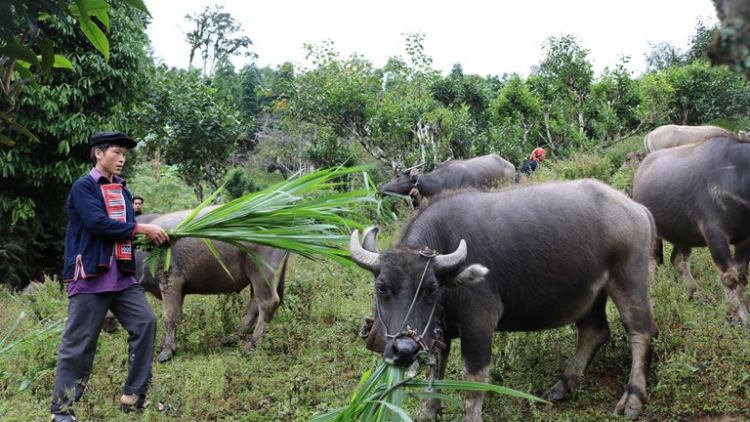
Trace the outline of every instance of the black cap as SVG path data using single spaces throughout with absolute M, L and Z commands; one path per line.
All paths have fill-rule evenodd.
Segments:
M 105 131 L 92 134 L 90 138 L 90 146 L 93 147 L 103 143 L 120 145 L 130 149 L 134 148 L 137 144 L 137 142 L 126 135 L 120 132 L 114 131 Z

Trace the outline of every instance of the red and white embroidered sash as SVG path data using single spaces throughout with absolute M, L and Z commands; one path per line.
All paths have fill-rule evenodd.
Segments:
M 122 191 L 123 187 L 119 184 L 107 184 L 101 186 L 102 191 L 104 198 L 105 205 L 109 217 L 116 220 L 126 222 L 126 212 L 125 199 Z M 132 260 L 132 242 L 128 240 L 126 241 L 117 241 L 115 247 L 115 255 L 118 260 Z

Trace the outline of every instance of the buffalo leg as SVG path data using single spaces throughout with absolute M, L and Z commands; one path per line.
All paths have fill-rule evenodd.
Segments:
M 635 257 L 626 262 L 617 272 L 607 289 L 610 296 L 617 307 L 622 321 L 630 338 L 632 358 L 631 369 L 627 388 L 616 406 L 614 413 L 618 414 L 623 413 L 626 418 L 633 420 L 639 416 L 647 400 L 647 382 L 646 377 L 651 355 L 651 341 L 658 333 L 651 311 L 647 293 L 647 272 L 640 269 L 645 267 L 646 259 L 641 260 Z
M 279 307 L 280 299 L 273 283 L 274 274 L 265 273 L 265 276 L 257 276 L 252 279 L 254 296 L 252 300 L 257 304 L 257 321 L 251 339 L 244 344 L 243 351 L 249 352 L 262 337 L 267 329 L 275 311 Z M 250 309 L 248 314 L 254 310 Z
M 568 364 L 561 379 L 542 397 L 550 401 L 558 401 L 563 399 L 574 390 L 578 383 L 578 379 L 584 372 L 600 348 L 609 338 L 610 331 L 606 315 L 607 296 L 603 293 L 596 301 L 587 315 L 576 323 L 578 334 L 577 349 L 574 357 Z
M 176 332 L 177 326 L 181 318 L 183 301 L 182 290 L 177 286 L 182 286 L 183 282 L 182 280 L 171 279 L 164 289 L 162 289 L 163 309 L 165 328 L 164 339 L 162 345 L 162 349 L 157 359 L 160 363 L 168 361 L 172 358 L 176 350 Z
M 252 330 L 258 318 L 259 312 L 257 301 L 254 294 L 247 306 L 247 311 L 243 319 L 242 325 L 238 328 L 238 337 L 243 338 L 247 336 Z
M 462 327 L 462 334 L 466 332 L 466 336 L 461 340 L 461 346 L 463 369 L 463 379 L 467 381 L 483 382 L 485 383 L 489 381 L 489 366 L 491 358 L 491 349 L 492 337 L 496 324 L 484 324 L 480 327 Z M 466 393 L 464 422 L 483 422 L 482 411 L 484 392 L 467 391 Z M 465 341 L 465 339 L 472 339 L 472 341 Z
M 747 241 L 735 246 L 735 251 L 734 266 L 735 270 L 738 275 L 738 281 L 735 287 L 735 295 L 740 304 L 740 309 L 745 315 L 745 322 L 750 314 L 750 303 L 744 301 L 745 292 L 748 282 L 748 266 L 750 262 L 750 240 Z
M 464 422 L 483 422 L 482 408 L 483 406 L 484 392 L 466 391 L 465 412 L 465 416 L 463 419 Z M 466 381 L 471 381 L 483 383 L 487 383 L 489 380 L 489 364 L 479 370 L 472 372 L 468 371 L 466 365 L 464 365 L 463 379 Z
M 435 421 L 441 409 L 441 402 L 439 399 L 431 398 L 425 398 L 420 402 L 419 421 Z M 444 379 L 447 362 L 450 352 L 451 341 L 447 338 L 444 348 L 438 352 L 435 367 L 430 370 L 434 371 L 431 375 L 432 378 L 438 380 Z M 428 390 L 433 392 L 438 391 L 433 389 L 434 390 Z
M 711 255 L 719 271 L 721 282 L 725 292 L 725 300 L 734 307 L 735 315 L 743 322 L 747 322 L 748 318 L 747 306 L 743 303 L 744 298 L 737 295 L 744 292 L 744 286 L 741 279 L 741 272 L 738 267 L 734 265 L 728 241 L 726 237 L 718 231 L 707 228 L 704 233 Z M 746 253 L 742 250 L 740 255 Z
M 678 245 L 675 245 L 670 260 L 677 271 L 685 280 L 687 285 L 688 297 L 689 301 L 693 299 L 694 295 L 698 288 L 697 284 L 690 270 L 689 262 L 692 250 L 692 248 Z
M 657 265 L 661 265 L 664 263 L 663 248 L 663 240 L 662 238 L 657 236 L 657 237 L 654 243 L 653 257 L 656 262 Z

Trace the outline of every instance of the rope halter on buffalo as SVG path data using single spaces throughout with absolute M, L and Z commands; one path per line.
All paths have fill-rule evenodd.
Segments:
M 423 339 L 432 322 L 434 314 L 438 302 L 436 299 L 432 307 L 425 327 L 421 334 L 415 329 L 413 329 L 406 323 L 413 309 L 419 295 L 427 270 L 432 259 L 440 254 L 440 253 L 427 247 L 425 247 L 418 252 L 422 256 L 428 258 L 426 263 L 410 306 L 402 322 L 398 333 L 389 336 L 385 323 L 381 320 L 385 337 L 394 341 L 400 338 L 407 337 L 411 338 L 419 347 L 418 357 L 426 358 L 426 365 L 434 364 L 434 358 L 431 354 L 438 350 L 446 348 L 442 338 L 442 329 L 439 327 L 435 327 L 433 340 L 430 343 L 430 347 L 427 346 Z M 376 304 L 378 316 L 382 315 L 380 308 L 380 301 L 376 299 Z

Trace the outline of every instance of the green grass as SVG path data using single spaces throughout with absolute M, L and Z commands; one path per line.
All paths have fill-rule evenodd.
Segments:
M 248 292 L 229 296 L 187 296 L 183 321 L 178 330 L 178 353 L 172 362 L 155 365 L 151 398 L 168 400 L 173 406 L 169 418 L 149 411 L 138 420 L 267 421 L 303 421 L 347 404 L 364 371 L 374 369 L 380 358 L 367 350 L 357 336 L 364 315 L 370 314 L 371 277 L 357 270 L 314 264 L 296 257 L 291 264 L 285 301 L 258 347 L 248 355 L 219 344 L 238 324 Z M 654 345 L 654 360 L 649 376 L 650 400 L 641 419 L 649 421 L 710 420 L 708 416 L 729 415 L 744 420 L 750 415 L 750 340 L 746 326 L 729 326 L 722 291 L 707 253 L 696 251 L 692 268 L 702 290 L 694 302 L 687 302 L 685 287 L 671 268 L 665 267 L 651 285 L 650 290 L 660 334 Z M 542 421 L 617 421 L 611 413 L 625 386 L 630 363 L 629 345 L 615 309 L 610 306 L 611 339 L 601 350 L 573 396 L 562 404 L 547 406 L 491 394 L 485 400 L 485 420 Z M 555 383 L 574 347 L 575 333 L 572 327 L 537 333 L 498 333 L 493 344 L 492 383 L 539 395 Z M 56 341 L 39 340 L 0 356 L 0 421 L 25 421 L 32 415 L 44 418 L 54 380 Z M 77 410 L 83 421 L 132 421 L 115 407 L 125 375 L 126 334 L 121 330 L 114 334 L 101 334 L 92 380 Z M 22 311 L 29 314 L 12 336 L 18 338 L 65 316 L 67 300 L 54 282 L 48 282 L 33 296 L 20 297 L 5 290 L 0 291 L 0 332 L 6 333 Z M 454 352 L 447 371 L 449 379 L 460 380 L 460 359 Z M 460 410 L 447 404 L 446 420 L 460 416 Z M 148 298 L 159 318 L 161 331 L 160 301 Z M 413 413 L 416 405 L 408 400 L 406 408 Z
M 126 373 L 127 333 L 101 334 L 92 380 L 76 410 L 83 421 L 156 421 L 179 420 L 218 421 L 305 421 L 348 404 L 364 372 L 378 366 L 380 358 L 365 348 L 358 335 L 364 315 L 371 315 L 372 275 L 333 264 L 321 265 L 295 256 L 290 262 L 285 299 L 264 338 L 250 354 L 242 354 L 237 347 L 223 348 L 220 343 L 239 324 L 249 292 L 225 296 L 187 296 L 174 359 L 166 364 L 155 364 L 151 399 L 169 401 L 173 408 L 166 416 L 150 411 L 136 417 L 120 414 L 117 405 Z M 694 301 L 686 301 L 686 287 L 669 264 L 650 282 L 650 294 L 660 335 L 654 342 L 654 354 L 648 380 L 650 397 L 640 421 L 676 421 L 725 422 L 750 421 L 750 331 L 747 326 L 731 326 L 718 275 L 706 249 L 696 249 L 690 264 L 700 288 Z M 0 286 L 0 339 L 9 331 L 23 311 L 27 313 L 7 342 L 32 335 L 31 341 L 0 355 L 0 421 L 45 420 L 53 384 L 58 335 L 45 339 L 32 336 L 66 315 L 67 300 L 56 282 L 48 282 L 32 296 L 20 296 Z M 608 311 L 612 334 L 569 399 L 551 406 L 488 393 L 484 401 L 485 421 L 622 421 L 611 413 L 627 382 L 630 365 L 630 346 L 616 310 L 610 303 Z M 497 333 L 494 340 L 491 383 L 540 395 L 557 381 L 574 349 L 575 329 L 569 327 L 537 333 Z M 446 378 L 461 380 L 459 344 L 455 340 Z M 381 233 L 381 249 L 385 249 L 398 238 L 399 223 L 391 223 Z M 149 296 L 149 301 L 159 320 L 159 339 L 163 335 L 161 303 Z M 458 418 L 462 412 L 452 404 L 445 404 L 444 421 Z M 417 402 L 407 399 L 405 409 L 414 417 Z M 447 392 L 460 399 L 461 393 Z M 621 164 L 610 158 L 611 166 Z

